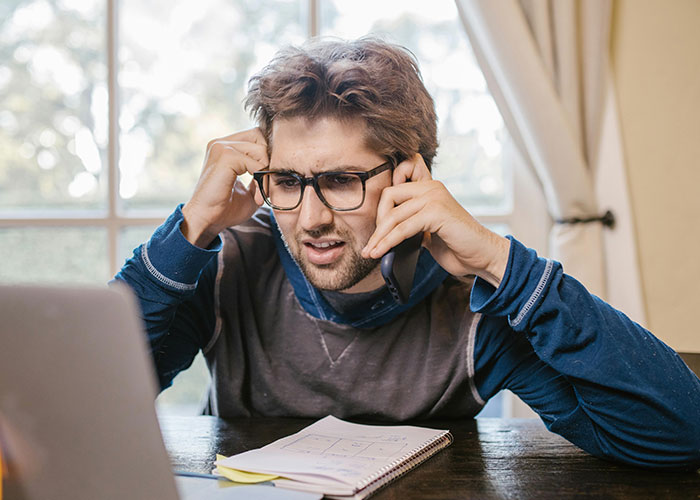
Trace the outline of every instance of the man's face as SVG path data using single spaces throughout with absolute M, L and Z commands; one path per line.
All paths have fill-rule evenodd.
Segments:
M 292 211 L 275 211 L 275 216 L 289 250 L 310 282 L 318 289 L 363 292 L 377 289 L 383 284 L 377 260 L 361 258 L 360 252 L 375 229 L 376 212 L 381 191 L 391 184 L 391 169 L 367 180 L 365 201 L 361 207 L 353 211 L 339 212 L 328 208 L 318 197 L 312 186 L 306 186 L 301 204 Z M 387 160 L 369 149 L 365 145 L 365 124 L 361 121 L 342 121 L 331 119 L 308 121 L 303 118 L 275 119 L 271 136 L 270 170 L 291 170 L 305 177 L 328 171 L 369 171 Z

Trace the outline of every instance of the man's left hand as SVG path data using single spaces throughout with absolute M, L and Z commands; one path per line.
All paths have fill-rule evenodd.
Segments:
M 418 154 L 396 166 L 393 175 L 393 185 L 383 190 L 378 206 L 375 231 L 362 251 L 363 257 L 378 259 L 402 241 L 420 232 L 424 232 L 423 244 L 442 267 L 454 276 L 478 275 L 497 287 L 503 278 L 509 254 L 510 241 L 491 231 L 478 222 L 458 203 L 441 182 L 433 179 L 422 157 Z

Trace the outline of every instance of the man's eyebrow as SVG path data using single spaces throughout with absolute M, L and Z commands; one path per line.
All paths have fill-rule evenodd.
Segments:
M 364 167 L 359 166 L 355 165 L 341 165 L 322 171 L 325 172 L 335 172 L 356 171 L 354 172 L 364 171 Z
M 289 174 L 293 174 L 300 175 L 301 177 L 302 174 L 292 169 L 288 168 L 269 168 L 269 171 L 274 173 Z
M 354 165 L 340 165 L 331 168 L 319 171 L 312 171 L 311 174 L 314 175 L 322 173 L 351 172 L 360 172 L 365 170 L 365 168 L 360 166 Z M 270 168 L 269 170 L 270 172 L 286 174 L 295 174 L 303 177 L 303 174 L 293 169 L 281 167 L 282 168 Z

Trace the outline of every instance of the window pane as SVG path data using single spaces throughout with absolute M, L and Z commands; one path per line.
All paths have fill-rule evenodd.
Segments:
M 500 390 L 495 396 L 488 400 L 486 404 L 482 409 L 477 415 L 476 418 L 504 418 L 504 392 Z
M 107 101 L 105 46 L 105 0 L 61 1 L 21 0 L 0 3 L 0 210 L 12 209 L 99 208 L 105 206 L 106 188 Z
M 157 409 L 159 413 L 186 415 L 194 415 L 201 414 L 203 407 L 210 378 L 208 370 L 203 356 L 200 352 L 196 357 L 191 367 L 177 375 L 173 381 L 173 385 L 161 393 L 156 400 Z
M 443 181 L 458 200 L 475 212 L 506 213 L 511 211 L 510 171 L 501 159 L 501 148 L 506 134 L 502 119 L 492 98 L 488 92 L 484 78 L 476 62 L 458 15 L 454 0 L 390 0 L 379 2 L 372 0 L 331 0 L 321 3 L 321 34 L 353 39 L 371 32 L 408 47 L 418 58 L 426 86 L 435 99 L 439 122 L 439 135 L 440 147 L 435 161 L 434 176 Z
M 107 234 L 105 229 L 92 227 L 27 227 L 25 228 L 0 228 L 0 281 L 14 283 L 81 283 L 106 284 L 109 278 L 107 255 Z
M 143 243 L 147 242 L 157 226 L 148 225 L 146 226 L 138 225 L 140 226 L 130 226 L 122 229 L 119 235 L 117 251 L 117 262 L 120 268 L 126 260 L 132 257 L 134 249 Z
M 208 0 L 150 1 L 122 0 L 121 8 L 120 84 L 121 88 L 120 193 L 126 208 L 163 208 L 169 210 L 189 198 L 199 175 L 207 142 L 212 139 L 230 134 L 252 125 L 242 105 L 247 79 L 267 62 L 281 45 L 304 40 L 304 30 L 300 17 L 305 0 Z

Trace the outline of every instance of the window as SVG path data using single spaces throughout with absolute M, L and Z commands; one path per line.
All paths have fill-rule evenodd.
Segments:
M 104 283 L 110 279 L 137 245 L 144 241 L 177 204 L 187 200 L 197 180 L 207 141 L 253 125 L 241 105 L 247 79 L 267 61 L 281 45 L 301 42 L 309 35 L 331 35 L 349 38 L 373 32 L 409 47 L 419 59 L 426 84 L 435 98 L 439 117 L 441 143 L 433 172 L 472 213 L 497 230 L 507 233 L 513 214 L 512 162 L 503 160 L 508 140 L 502 121 L 468 45 L 453 0 L 392 0 L 381 2 L 365 0 L 187 0 L 138 2 L 134 0 L 17 0 L 0 4 L 0 254 L 0 281 L 8 282 Z M 201 359 L 158 399 L 165 404 L 196 405 L 207 376 Z

